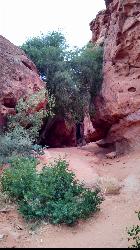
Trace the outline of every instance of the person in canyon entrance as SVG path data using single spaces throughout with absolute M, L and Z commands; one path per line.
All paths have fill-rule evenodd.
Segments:
M 84 130 L 84 123 L 82 122 L 77 122 L 76 127 L 76 132 L 77 146 L 84 146 L 85 145 Z

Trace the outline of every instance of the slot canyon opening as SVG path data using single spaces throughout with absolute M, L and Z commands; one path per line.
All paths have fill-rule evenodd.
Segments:
M 46 124 L 43 125 L 40 135 L 39 144 L 43 146 L 46 146 L 51 148 L 68 147 L 72 147 L 81 146 L 85 145 L 84 134 L 84 122 L 70 123 L 69 123 L 62 118 L 59 117 L 59 118 L 56 117 Z

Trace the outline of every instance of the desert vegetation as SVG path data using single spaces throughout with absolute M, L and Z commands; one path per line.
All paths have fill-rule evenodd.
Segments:
M 15 156 L 26 156 L 31 155 L 32 151 L 36 149 L 39 153 L 40 148 L 42 147 L 37 146 L 37 142 L 39 134 L 39 130 L 41 129 L 42 123 L 44 118 L 48 116 L 53 116 L 53 114 L 52 109 L 54 104 L 54 100 L 51 96 L 47 98 L 48 95 L 47 92 L 41 91 L 38 92 L 38 93 L 31 96 L 25 100 L 21 98 L 16 106 L 16 114 L 8 117 L 8 120 L 6 129 L 1 132 L 0 137 L 0 162 L 1 166 L 4 163 L 8 163 L 11 158 Z M 37 111 L 36 108 L 38 104 L 40 101 L 45 99 L 46 98 L 48 99 L 47 108 L 46 110 L 46 106 L 45 106 Z
M 77 48 L 73 50 L 70 49 L 63 34 L 59 32 L 54 31 L 49 33 L 46 35 L 42 34 L 42 36 L 32 38 L 26 41 L 21 47 L 29 57 L 36 65 L 40 74 L 46 83 L 46 86 L 50 93 L 50 94 L 54 96 L 56 104 L 54 110 L 54 114 L 60 114 L 68 119 L 71 117 L 75 121 L 82 121 L 86 111 L 90 110 L 93 102 L 93 98 L 99 93 L 101 87 L 102 81 L 103 48 L 99 46 L 95 46 L 91 43 L 88 44 L 81 49 Z
M 63 159 L 59 159 L 57 160 L 49 166 L 44 166 L 44 167 L 40 174 L 36 172 L 37 159 L 31 158 L 17 158 L 12 159 L 11 163 L 11 167 L 5 171 L 1 178 L 2 190 L 4 192 L 13 200 L 17 202 L 20 212 L 26 219 L 35 221 L 36 220 L 44 219 L 48 221 L 53 224 L 63 224 L 72 225 L 76 223 L 79 219 L 85 219 L 98 210 L 102 201 L 102 197 L 99 190 L 92 191 L 86 188 L 76 180 L 75 174 L 68 170 L 68 163 Z
M 24 97 L 20 99 L 15 108 L 15 114 L 8 116 L 7 126 L 2 132 L 0 136 L 1 143 L 0 146 L 0 165 L 6 164 L 10 167 L 3 172 L 1 179 L 1 184 L 2 198 L 8 197 L 13 201 L 17 203 L 20 213 L 27 219 L 35 221 L 44 219 L 53 224 L 61 224 L 73 225 L 80 219 L 86 219 L 98 210 L 103 199 L 100 190 L 97 188 L 93 191 L 84 187 L 84 185 L 78 182 L 74 173 L 68 170 L 68 164 L 65 159 L 59 159 L 50 165 L 44 167 L 39 174 L 36 169 L 38 162 L 36 155 L 44 153 L 42 146 L 38 145 L 40 133 L 43 123 L 49 121 L 54 116 L 60 114 L 65 118 L 71 117 L 74 122 L 83 120 L 85 114 L 85 110 L 89 109 L 91 99 L 100 91 L 102 79 L 102 49 L 89 44 L 80 50 L 69 51 L 64 36 L 58 32 L 52 32 L 45 36 L 33 38 L 24 43 L 22 48 L 33 61 L 35 63 L 42 78 L 46 83 L 46 90 L 39 91 L 27 98 Z M 44 101 L 42 108 L 37 106 Z

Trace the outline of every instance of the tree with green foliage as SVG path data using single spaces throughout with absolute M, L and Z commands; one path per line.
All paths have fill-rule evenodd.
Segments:
M 95 97 L 100 90 L 102 82 L 102 73 L 103 53 L 103 49 L 99 47 L 96 47 L 91 44 L 89 44 L 83 48 L 74 50 L 75 51 L 68 50 L 69 48 L 66 42 L 64 35 L 59 32 L 52 31 L 54 32 L 49 33 L 40 37 L 31 38 L 25 43 L 21 47 L 36 65 L 38 69 L 40 74 L 46 79 L 46 87 L 49 89 L 50 93 L 54 95 L 56 101 L 55 110 L 55 114 L 60 114 L 64 117 L 68 117 L 70 115 L 75 120 L 83 121 L 85 109 L 87 109 L 87 103 L 91 102 L 91 99 Z
M 96 96 L 98 95 L 101 89 L 103 78 L 102 70 L 103 66 L 103 48 L 98 46 L 93 45 L 92 43 L 88 43 L 87 46 L 84 47 L 80 50 L 76 50 L 75 52 L 71 52 L 70 54 L 71 58 L 69 61 L 73 72 L 75 82 L 77 82 L 77 85 L 79 89 L 80 93 L 84 100 L 84 103 L 87 104 L 87 105 L 89 109 L 88 110 L 89 112 L 91 108 Z
M 72 100 L 72 96 L 77 95 L 77 91 L 70 72 L 67 67 L 67 63 L 65 59 L 67 46 L 66 41 L 63 35 L 59 32 L 52 32 L 45 36 L 45 35 L 28 40 L 26 43 L 22 45 L 22 48 L 25 52 L 31 59 L 36 65 L 38 69 L 41 76 L 45 76 L 47 84 L 46 84 L 51 94 L 53 94 L 56 100 L 55 111 L 56 114 L 61 114 L 64 116 L 71 112 L 72 105 L 71 104 Z

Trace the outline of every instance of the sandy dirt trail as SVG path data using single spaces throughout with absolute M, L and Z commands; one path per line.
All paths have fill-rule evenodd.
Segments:
M 74 171 L 77 177 L 80 181 L 84 181 L 87 186 L 92 186 L 94 179 L 98 176 L 104 177 L 105 176 L 115 177 L 121 182 L 123 187 L 119 195 L 107 195 L 101 206 L 101 211 L 85 222 L 81 221 L 75 227 L 59 226 L 54 226 L 44 223 L 34 231 L 29 230 L 28 226 L 16 210 L 14 206 L 9 212 L 0 212 L 0 235 L 5 235 L 4 239 L 0 241 L 0 247 L 19 247 L 23 248 L 25 247 L 30 248 L 34 247 L 45 248 L 96 248 L 100 247 L 105 248 L 115 248 L 128 247 L 126 227 L 129 227 L 134 224 L 138 224 L 138 220 L 135 211 L 140 210 L 140 157 L 139 153 L 134 153 L 114 159 L 106 159 L 105 155 L 106 151 L 97 147 L 94 143 L 93 143 L 81 148 L 71 148 L 51 149 L 47 150 L 45 156 L 41 157 L 42 163 L 46 164 L 53 161 L 53 159 L 64 156 L 70 162 L 70 169 Z M 40 170 L 42 165 L 37 168 Z

